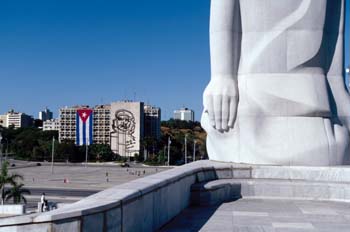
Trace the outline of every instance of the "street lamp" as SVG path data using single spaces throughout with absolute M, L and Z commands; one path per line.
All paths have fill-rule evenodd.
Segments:
M 194 139 L 193 146 L 194 144 L 193 149 L 193 161 L 196 161 L 196 145 L 197 141 L 195 140 Z
M 185 136 L 185 142 L 184 140 L 185 145 L 184 143 L 185 149 L 185 158 L 184 156 L 185 160 L 184 159 L 186 165 L 187 163 L 187 133 Z
M 0 161 L 2 166 L 2 161 L 3 157 L 1 156 L 3 156 L 2 151 L 3 146 L 2 145 L 2 137 L 3 139 L 1 132 L 0 135 Z
M 170 166 L 170 152 L 171 140 L 169 135 L 168 140 L 168 166 Z
M 53 167 L 54 169 L 54 158 L 55 144 L 55 138 L 53 135 L 52 142 L 52 152 L 51 167 L 51 173 L 52 175 L 54 171 Z

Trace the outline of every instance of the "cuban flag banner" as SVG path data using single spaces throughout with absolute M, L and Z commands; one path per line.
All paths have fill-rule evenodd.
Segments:
M 89 109 L 79 109 L 78 111 L 77 109 L 76 122 L 76 145 L 82 146 L 83 145 L 91 145 L 93 142 L 93 110 Z

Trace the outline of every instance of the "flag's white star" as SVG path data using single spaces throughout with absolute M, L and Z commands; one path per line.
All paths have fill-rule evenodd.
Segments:
M 83 118 L 86 118 L 87 115 L 85 111 L 82 115 Z

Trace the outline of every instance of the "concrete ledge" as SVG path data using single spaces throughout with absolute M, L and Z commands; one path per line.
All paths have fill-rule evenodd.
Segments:
M 207 206 L 211 206 L 238 199 L 242 197 L 245 198 L 280 199 L 310 200 L 317 201 L 333 201 L 350 202 L 350 187 L 349 183 L 317 181 L 292 180 L 274 179 L 220 179 L 207 182 L 197 183 L 192 186 L 191 191 L 191 203 L 194 205 Z
M 5 215 L 24 215 L 26 210 L 25 205 L 21 205 L 17 204 L 19 205 L 0 205 L 0 214 Z
M 0 231 L 96 231 L 153 231 L 158 229 L 180 213 L 184 209 L 188 207 L 191 201 L 200 199 L 201 194 L 191 198 L 191 190 L 200 193 L 201 188 L 193 184 L 211 181 L 219 181 L 217 187 L 213 182 L 202 187 L 215 194 L 212 196 L 206 196 L 210 204 L 217 202 L 223 199 L 230 200 L 237 195 L 237 181 L 240 185 L 240 191 L 243 196 L 254 197 L 261 195 L 269 197 L 289 197 L 291 190 L 296 197 L 300 196 L 306 199 L 313 194 L 320 194 L 320 189 L 327 194 L 318 195 L 317 199 L 332 199 L 345 200 L 350 199 L 350 188 L 345 184 L 350 183 L 350 167 L 342 167 L 324 168 L 264 166 L 216 162 L 212 161 L 199 161 L 129 182 L 106 190 L 85 198 L 78 202 L 60 207 L 56 210 L 40 214 L 36 214 L 0 219 Z M 298 181 L 311 181 L 315 182 L 311 189 L 306 185 L 301 185 Z M 294 179 L 293 185 L 286 185 L 284 185 Z M 223 183 L 227 181 L 232 184 Z
M 228 178 L 227 180 L 223 181 L 217 180 L 201 183 L 193 184 L 191 190 L 191 204 L 197 206 L 211 206 L 221 204 L 221 203 L 236 200 L 242 197 L 241 194 L 241 183 L 235 183 L 229 182 Z

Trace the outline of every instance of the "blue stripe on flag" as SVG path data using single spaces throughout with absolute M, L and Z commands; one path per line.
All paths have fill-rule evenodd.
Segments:
M 89 134 L 90 132 L 89 137 L 89 144 L 90 146 L 93 142 L 93 114 L 92 112 L 89 118 L 89 125 L 90 127 Z
M 83 122 L 83 144 L 80 145 L 86 145 L 86 138 L 87 140 L 86 136 L 87 138 L 86 133 L 86 123 Z
M 79 115 L 77 111 L 76 116 L 76 145 L 80 145 L 80 133 L 79 126 L 80 128 L 79 121 Z

